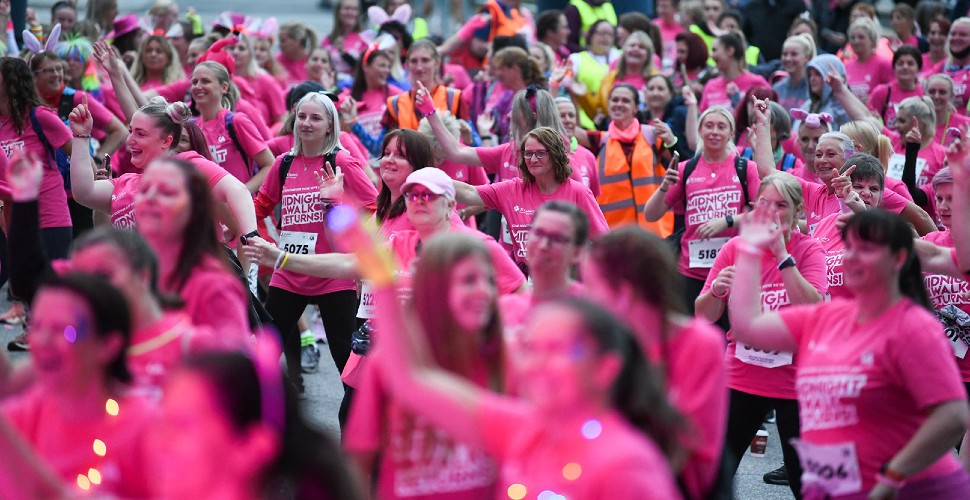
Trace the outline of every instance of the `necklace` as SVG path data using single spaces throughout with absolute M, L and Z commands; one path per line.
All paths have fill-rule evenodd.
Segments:
M 303 171 L 306 172 L 308 171 L 309 166 L 307 165 L 306 156 L 302 156 L 301 158 L 303 166 Z

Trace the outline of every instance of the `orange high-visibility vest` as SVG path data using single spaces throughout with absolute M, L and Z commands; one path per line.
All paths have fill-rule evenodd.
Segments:
M 414 106 L 414 95 L 412 91 L 387 98 L 387 109 L 393 119 L 397 121 L 399 128 L 416 130 L 423 115 L 418 116 L 419 112 Z M 447 87 L 439 84 L 430 92 L 436 109 L 449 111 L 458 119 L 457 115 L 460 103 L 460 90 Z
M 601 191 L 597 201 L 611 229 L 625 224 L 636 223 L 662 237 L 670 235 L 673 231 L 673 215 L 669 212 L 656 222 L 647 222 L 643 213 L 644 205 L 659 187 L 665 174 L 665 170 L 661 164 L 655 163 L 653 151 L 641 133 L 635 141 L 631 165 L 628 161 L 620 141 L 607 137 L 607 142 L 599 154 L 598 169 Z

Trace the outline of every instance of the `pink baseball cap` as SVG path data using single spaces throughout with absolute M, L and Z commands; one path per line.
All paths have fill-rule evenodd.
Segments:
M 405 183 L 401 186 L 401 192 L 406 194 L 412 186 L 420 185 L 426 188 L 434 194 L 445 196 L 449 200 L 455 200 L 455 190 L 453 182 L 449 175 L 440 169 L 435 167 L 425 167 L 412 172 L 407 178 Z

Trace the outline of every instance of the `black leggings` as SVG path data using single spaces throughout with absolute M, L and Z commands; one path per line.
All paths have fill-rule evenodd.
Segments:
M 789 440 L 800 436 L 799 414 L 797 400 L 764 397 L 730 389 L 729 412 L 727 428 L 726 445 L 731 463 L 731 475 L 735 474 L 745 451 L 752 441 L 771 408 L 776 411 L 776 420 L 783 453 L 783 458 L 790 487 L 796 498 L 801 498 L 800 481 L 801 469 L 797 454 Z
M 273 318 L 273 323 L 282 336 L 285 358 L 287 363 L 288 375 L 297 388 L 302 390 L 303 386 L 300 359 L 301 344 L 296 324 L 308 304 L 314 304 L 318 307 L 326 333 L 331 355 L 338 372 L 342 372 L 349 357 L 351 335 L 356 329 L 356 315 L 357 297 L 354 290 L 339 291 L 317 296 L 309 296 L 297 294 L 275 287 L 270 287 L 266 303 L 266 309 Z

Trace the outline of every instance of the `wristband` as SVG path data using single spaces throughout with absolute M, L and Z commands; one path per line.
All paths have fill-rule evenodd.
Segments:
M 423 96 L 423 104 L 419 105 L 415 102 L 415 106 L 420 113 L 425 116 L 428 117 L 434 114 L 436 111 L 431 93 L 429 90 L 426 95 Z
M 280 269 L 285 261 L 288 252 L 284 251 L 279 254 L 274 265 L 274 270 L 276 270 Z
M 719 295 L 715 292 L 716 282 L 717 284 L 717 280 L 716 278 L 712 284 L 711 291 L 711 295 L 716 298 L 720 300 L 722 300 L 728 296 L 729 292 L 729 291 L 724 293 L 723 295 Z
M 74 139 L 75 138 L 82 139 L 90 139 L 92 135 L 88 134 L 73 134 Z
M 902 473 L 898 471 L 894 470 L 889 467 L 889 461 L 883 463 L 878 474 L 884 477 L 889 480 L 902 483 L 906 481 L 906 476 Z
M 670 144 L 666 143 L 663 144 L 664 148 L 669 149 L 670 149 L 677 145 L 679 141 L 679 138 L 675 136 L 673 142 L 669 143 Z
M 905 484 L 905 480 L 897 480 L 890 477 L 882 473 L 876 473 L 876 483 L 884 485 L 890 487 L 897 490 L 902 488 Z

